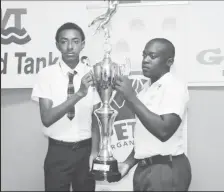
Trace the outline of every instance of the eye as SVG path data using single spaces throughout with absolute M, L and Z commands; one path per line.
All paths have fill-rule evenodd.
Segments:
M 81 42 L 79 40 L 75 40 L 74 42 L 75 44 L 79 44 Z
M 157 58 L 158 57 L 154 54 L 150 54 L 150 58 L 153 59 Z
M 145 58 L 147 55 L 144 53 L 142 53 L 143 58 Z
M 61 40 L 60 42 L 61 44 L 65 44 L 67 42 L 65 40 Z

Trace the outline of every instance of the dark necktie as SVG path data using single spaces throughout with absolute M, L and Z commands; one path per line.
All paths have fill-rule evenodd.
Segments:
M 73 82 L 74 74 L 75 76 L 77 72 L 75 70 L 74 73 L 68 73 L 69 80 L 67 92 L 67 98 L 70 98 L 73 94 L 74 96 L 75 91 Z M 71 108 L 67 114 L 67 117 L 71 120 L 74 118 L 75 114 L 75 106 L 72 108 Z

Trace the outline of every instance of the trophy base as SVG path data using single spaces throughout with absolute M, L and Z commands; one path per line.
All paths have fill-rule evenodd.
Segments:
M 102 161 L 95 159 L 93 161 L 92 171 L 91 172 L 95 180 L 100 181 L 116 182 L 120 180 L 121 179 L 121 175 L 119 171 L 118 170 L 118 165 L 117 160 L 107 161 Z

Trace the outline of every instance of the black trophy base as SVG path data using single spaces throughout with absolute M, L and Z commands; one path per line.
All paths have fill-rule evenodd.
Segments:
M 95 180 L 100 181 L 116 182 L 120 180 L 121 179 L 121 175 L 119 171 L 118 170 L 118 165 L 117 160 L 109 161 L 102 161 L 94 159 L 93 162 L 92 170 L 91 172 Z

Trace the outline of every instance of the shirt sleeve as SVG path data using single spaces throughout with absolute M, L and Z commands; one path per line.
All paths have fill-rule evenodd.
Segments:
M 39 100 L 39 98 L 43 98 L 52 99 L 51 89 L 50 84 L 49 76 L 47 75 L 45 70 L 41 71 L 37 74 L 36 83 L 35 81 L 34 86 L 32 92 L 31 99 L 38 102 Z
M 160 106 L 160 115 L 168 114 L 170 113 L 174 113 L 176 114 L 182 119 L 186 109 L 189 98 L 189 94 L 187 88 L 187 86 L 179 84 L 178 85 L 170 86 L 165 90 L 163 97 L 163 99 Z

